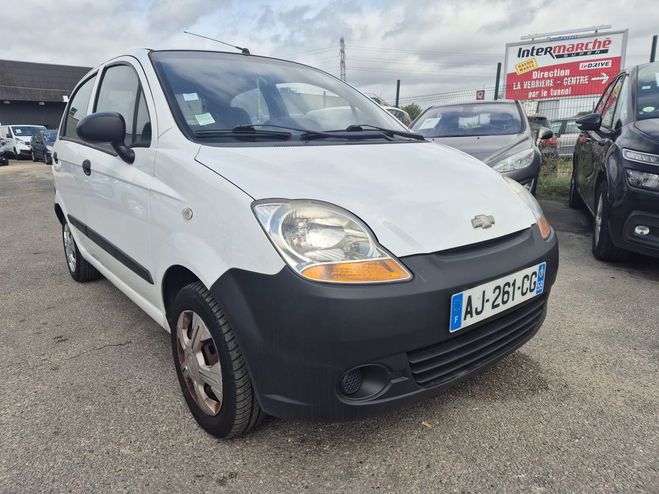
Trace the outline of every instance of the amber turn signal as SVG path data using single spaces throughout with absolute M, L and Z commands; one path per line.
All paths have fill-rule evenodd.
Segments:
M 537 224 L 539 228 L 542 238 L 546 240 L 550 235 L 552 230 L 552 229 L 548 221 L 545 216 L 541 216 L 537 221 Z
M 305 269 L 301 273 L 303 277 L 318 281 L 342 283 L 372 283 L 398 281 L 410 279 L 411 275 L 406 269 L 393 259 L 377 259 L 365 261 L 340 262 L 336 263 L 327 263 L 311 266 Z

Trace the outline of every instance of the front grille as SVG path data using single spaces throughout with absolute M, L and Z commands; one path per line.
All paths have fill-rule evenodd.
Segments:
M 433 386 L 447 383 L 473 371 L 482 365 L 497 357 L 507 354 L 531 336 L 540 325 L 546 301 L 544 295 L 528 302 L 508 313 L 467 332 L 434 345 L 409 352 L 408 357 L 412 373 L 417 384 L 424 386 Z

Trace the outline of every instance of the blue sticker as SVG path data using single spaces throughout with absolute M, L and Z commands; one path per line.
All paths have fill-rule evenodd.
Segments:
M 453 332 L 459 329 L 462 325 L 462 317 L 463 297 L 463 293 L 452 295 L 451 304 L 451 311 L 450 332 Z
M 544 262 L 538 266 L 538 279 L 536 291 L 536 295 L 538 295 L 542 293 L 544 289 L 545 272 L 546 266 L 546 262 Z

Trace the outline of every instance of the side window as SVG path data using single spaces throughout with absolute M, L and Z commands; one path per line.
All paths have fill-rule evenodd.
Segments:
M 628 77 L 625 77 L 623 81 L 621 91 L 620 89 L 619 101 L 614 114 L 613 127 L 615 128 L 629 123 L 629 104 L 631 97 L 631 85 Z
M 612 82 L 605 90 L 597 104 L 594 111 L 599 114 L 602 115 L 607 99 L 614 85 Z
M 95 75 L 80 86 L 70 101 L 62 135 L 74 140 L 79 140 L 79 139 L 76 133 L 76 126 L 79 121 L 89 113 L 87 111 L 96 77 Z
M 603 108 L 602 117 L 602 124 L 604 127 L 611 128 L 613 127 L 613 120 L 614 112 L 616 108 L 616 104 L 618 100 L 620 93 L 624 77 L 620 77 L 615 83 L 608 99 L 606 103 Z
M 562 121 L 555 121 L 557 122 L 552 122 L 550 125 L 551 131 L 552 129 L 553 134 L 557 136 L 560 135 L 560 130 L 562 125 Z
M 565 132 L 563 133 L 568 134 L 578 134 L 580 131 L 578 127 L 577 126 L 576 121 L 573 120 L 571 121 L 566 122 Z
M 266 122 L 270 119 L 270 112 L 266 101 L 260 88 L 254 88 L 239 94 L 234 97 L 230 104 L 231 107 L 238 108 L 245 111 L 253 124 L 262 124 Z
M 127 65 L 116 65 L 106 69 L 102 78 L 94 112 L 118 112 L 123 116 L 126 126 L 126 132 L 125 143 L 129 146 L 149 147 L 151 139 L 151 128 L 150 119 L 138 77 L 133 68 Z M 105 148 L 112 149 L 110 145 L 101 145 Z

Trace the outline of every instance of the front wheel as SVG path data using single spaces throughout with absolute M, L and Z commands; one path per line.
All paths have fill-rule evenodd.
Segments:
M 37 161 L 36 157 L 33 150 L 32 152 L 31 150 L 31 157 L 33 162 L 36 162 Z
M 602 261 L 615 261 L 620 260 L 624 257 L 625 251 L 615 246 L 611 238 L 608 222 L 608 204 L 606 200 L 606 183 L 598 188 L 596 198 L 592 245 L 592 252 L 595 258 Z
M 81 283 L 98 279 L 101 277 L 100 273 L 89 263 L 82 257 L 73 237 L 69 224 L 65 222 L 62 226 L 62 235 L 65 257 L 68 269 L 71 276 L 74 280 Z
M 247 367 L 234 333 L 223 310 L 202 283 L 196 282 L 185 287 L 176 295 L 170 315 L 171 342 L 174 361 L 180 386 L 191 413 L 202 428 L 211 435 L 222 438 L 232 438 L 247 433 L 260 423 L 264 415 L 258 403 Z

